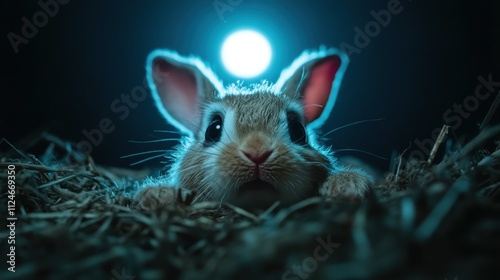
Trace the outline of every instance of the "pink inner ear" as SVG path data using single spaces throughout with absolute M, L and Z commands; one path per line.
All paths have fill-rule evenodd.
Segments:
M 197 90 L 196 79 L 190 70 L 174 66 L 163 59 L 155 59 L 153 62 L 153 68 L 154 78 L 158 93 L 164 106 L 172 117 L 184 125 L 191 129 L 193 124 L 197 109 Z
M 310 76 L 306 86 L 303 92 L 303 103 L 306 120 L 309 123 L 317 119 L 323 111 L 328 101 L 332 89 L 332 85 L 338 70 L 341 64 L 341 59 L 337 56 L 331 56 L 315 64 L 311 69 Z

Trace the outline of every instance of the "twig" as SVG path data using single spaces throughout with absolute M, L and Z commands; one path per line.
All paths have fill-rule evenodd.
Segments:
M 470 183 L 465 180 L 459 180 L 461 181 L 456 181 L 453 185 L 446 193 L 443 197 L 432 210 L 431 212 L 421 224 L 415 232 L 415 236 L 417 240 L 424 241 L 431 237 L 435 233 L 439 226 L 445 218 L 450 212 L 452 208 L 456 203 L 459 198 L 459 194 L 466 192 L 470 187 Z
M 399 179 L 399 176 L 402 163 L 403 159 L 402 157 L 406 152 L 408 150 L 411 148 L 412 143 L 410 140 L 410 143 L 408 147 L 404 150 L 398 158 L 398 165 L 396 171 L 394 182 L 394 183 L 398 184 L 397 183 Z
M 52 181 L 48 183 L 41 185 L 36 188 L 41 189 L 54 185 L 55 185 L 59 183 L 63 182 L 78 176 L 80 174 L 73 174 L 68 176 L 67 176 L 54 181 Z
M 444 140 L 448 132 L 450 126 L 444 124 L 437 139 L 432 149 L 427 162 L 429 164 L 431 164 L 434 159 L 438 149 L 440 145 Z
M 272 211 L 273 211 L 279 206 L 280 202 L 281 201 L 277 201 L 273 204 L 267 209 L 265 211 L 259 215 L 259 219 L 264 219 L 262 218 L 266 217 L 272 213 Z
M 1 138 L 3 139 L 0 139 L 0 144 L 4 142 L 7 143 L 8 147 L 9 145 L 13 151 L 14 151 L 18 154 L 22 156 L 26 159 L 30 158 L 23 152 L 22 152 L 18 149 L 5 138 Z
M 224 205 L 233 210 L 238 214 L 240 215 L 248 218 L 255 222 L 259 222 L 259 218 L 255 215 L 241 208 L 236 206 L 229 203 L 224 203 Z
M 324 201 L 323 198 L 319 197 L 312 197 L 299 202 L 293 205 L 286 209 L 281 210 L 276 216 L 276 224 L 281 224 L 294 213 L 301 209 L 305 208 L 312 205 L 318 204 L 323 201 Z
M 366 207 L 360 207 L 356 212 L 354 216 L 353 227 L 352 232 L 352 236 L 354 243 L 357 248 L 357 253 L 359 258 L 364 261 L 370 257 L 372 253 L 372 247 L 366 230 L 367 222 L 367 211 Z
M 480 126 L 480 131 L 483 131 L 488 124 L 494 114 L 496 110 L 500 104 L 500 91 L 499 91 L 488 112 L 485 118 Z
M 481 133 L 466 145 L 464 146 L 456 160 L 459 160 L 464 158 L 484 144 L 487 140 L 496 136 L 500 135 L 500 125 L 496 125 L 496 126 L 490 128 Z
M 17 167 L 22 167 L 26 169 L 39 171 L 40 172 L 75 172 L 75 170 L 67 169 L 55 169 L 40 165 L 26 163 L 8 162 L 2 162 L 4 163 L 0 163 L 0 166 L 5 168 L 6 167 L 10 165 L 14 165 Z
M 400 209 L 401 213 L 401 225 L 403 232 L 408 233 L 410 233 L 413 229 L 416 214 L 415 203 L 412 197 L 410 196 L 404 196 L 401 200 L 400 205 L 401 205 Z

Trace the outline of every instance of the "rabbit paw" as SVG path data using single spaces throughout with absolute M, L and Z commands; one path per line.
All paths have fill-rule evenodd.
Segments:
M 138 207 L 144 210 L 153 210 L 158 208 L 163 205 L 172 204 L 178 203 L 178 199 L 179 195 L 178 192 L 179 190 L 173 187 L 159 187 L 153 186 L 155 187 L 146 187 L 140 190 L 136 196 L 136 200 L 138 204 Z
M 363 199 L 370 188 L 370 186 L 373 182 L 372 178 L 361 170 L 355 169 L 346 169 L 330 174 L 326 181 L 323 184 L 320 189 L 320 195 L 335 198 L 349 199 L 352 200 Z

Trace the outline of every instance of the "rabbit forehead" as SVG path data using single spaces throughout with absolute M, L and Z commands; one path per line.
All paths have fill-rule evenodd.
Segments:
M 301 117 L 303 113 L 299 102 L 294 101 L 283 95 L 279 95 L 272 93 L 252 93 L 254 94 L 242 95 L 227 95 L 222 101 L 225 107 L 233 112 L 231 121 L 234 125 L 239 136 L 243 136 L 246 130 L 262 130 L 271 132 L 276 131 L 278 127 L 286 122 L 286 112 L 293 111 Z

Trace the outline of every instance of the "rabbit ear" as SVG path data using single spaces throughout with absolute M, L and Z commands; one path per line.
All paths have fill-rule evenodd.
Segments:
M 276 85 L 277 90 L 287 95 L 291 98 L 301 100 L 307 122 L 310 127 L 319 127 L 328 117 L 335 103 L 342 78 L 348 63 L 348 59 L 347 55 L 335 49 L 323 49 L 318 51 L 312 52 L 305 51 L 286 69 L 282 72 Z
M 179 130 L 192 136 L 196 133 L 201 123 L 201 109 L 204 104 L 217 97 L 222 88 L 222 84 L 216 77 L 212 71 L 199 59 L 194 57 L 185 57 L 181 56 L 177 53 L 167 50 L 155 50 L 148 56 L 146 68 L 149 86 L 152 90 L 152 94 L 158 109 L 168 122 L 177 127 Z

